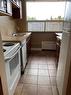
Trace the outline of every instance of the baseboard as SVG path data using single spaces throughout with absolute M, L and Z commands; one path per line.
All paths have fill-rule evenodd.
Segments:
M 51 50 L 49 51 L 53 50 L 51 51 L 55 50 L 54 51 L 57 49 L 49 49 L 37 48 L 31 48 L 32 51 L 38 51 L 47 50 Z
M 31 48 L 31 50 L 36 51 L 42 51 L 42 48 Z
M 45 48 L 41 48 L 41 50 L 45 50 L 54 51 L 57 49 L 55 48 L 51 48 L 53 49 L 49 48 L 50 49 Z

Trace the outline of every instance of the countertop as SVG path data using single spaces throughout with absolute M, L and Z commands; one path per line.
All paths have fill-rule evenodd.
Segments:
M 8 41 L 17 42 L 21 42 L 26 39 L 32 34 L 30 33 L 25 33 L 25 35 L 19 35 L 15 36 L 11 35 L 2 35 L 2 41 Z

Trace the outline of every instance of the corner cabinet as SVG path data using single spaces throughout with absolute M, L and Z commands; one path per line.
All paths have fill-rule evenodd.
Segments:
M 20 18 L 18 19 L 22 18 L 22 11 L 21 13 L 22 9 L 21 4 L 21 0 L 0 0 L 0 16 L 12 16 L 14 18 Z

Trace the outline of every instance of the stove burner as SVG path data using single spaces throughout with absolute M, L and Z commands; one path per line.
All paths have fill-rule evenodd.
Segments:
M 15 44 L 13 43 L 6 43 L 2 46 L 13 46 Z
M 3 49 L 3 53 L 4 52 L 7 50 Z

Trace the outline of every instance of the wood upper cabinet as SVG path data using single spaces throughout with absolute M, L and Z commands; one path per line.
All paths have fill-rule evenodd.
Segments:
M 22 10 L 21 7 L 21 0 L 0 0 L 0 16 L 13 16 L 15 18 L 21 18 L 22 13 L 21 10 Z
M 11 2 L 13 6 L 12 7 L 16 8 L 20 8 L 20 0 L 11 0 Z
M 21 0 L 12 0 L 12 14 L 13 18 L 15 18 L 19 19 L 20 18 L 21 20 L 22 16 L 22 11 L 21 13 L 22 9 L 21 5 L 22 6 L 21 4 Z M 14 1 L 14 2 L 13 3 L 13 1 Z
M 10 1 L 11 0 L 7 0 L 7 7 L 6 12 L 12 16 L 12 5 Z
M 7 0 L 0 0 L 0 16 L 9 15 L 7 12 Z

